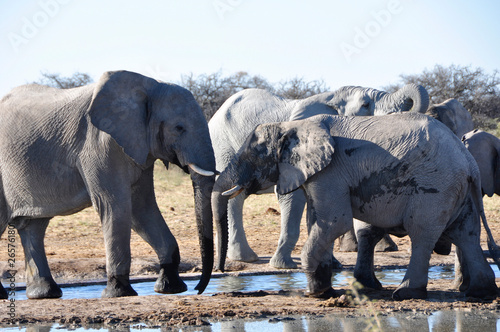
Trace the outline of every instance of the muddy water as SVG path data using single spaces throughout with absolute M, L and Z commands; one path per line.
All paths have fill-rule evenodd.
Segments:
M 372 325 L 380 326 L 382 331 L 409 331 L 413 330 L 430 331 L 500 331 L 500 313 L 492 312 L 475 312 L 453 311 L 449 310 L 430 313 L 414 312 L 399 312 L 384 314 L 376 319 L 363 317 L 347 317 L 343 315 L 331 315 L 320 317 L 299 316 L 285 317 L 278 317 L 262 320 L 246 320 L 210 321 L 211 326 L 195 327 L 184 327 L 178 331 L 278 331 L 361 331 Z M 250 291 L 265 290 L 294 290 L 305 289 L 306 283 L 304 273 L 298 273 L 270 275 L 226 276 L 212 279 L 204 294 L 209 295 L 219 292 Z M 63 287 L 64 299 L 85 298 L 99 298 L 105 285 L 91 285 L 93 286 Z M 377 277 L 383 285 L 391 285 L 398 284 L 404 276 L 405 269 L 377 271 Z M 452 267 L 444 266 L 437 266 L 429 268 L 429 279 L 454 279 L 454 272 Z M 56 325 L 32 326 L 20 328 L 6 328 L 1 331 L 25 331 L 30 332 L 67 331 L 66 327 Z M 347 287 L 353 278 L 351 270 L 334 273 L 332 280 L 333 287 Z M 132 285 L 139 295 L 154 295 L 154 282 L 146 282 L 136 283 Z M 126 331 L 159 331 L 160 327 L 154 327 L 143 324 L 138 324 L 122 329 Z M 109 329 L 101 326 L 71 329 L 71 331 L 101 331 Z M 194 287 L 198 280 L 186 280 L 189 291 L 182 294 L 195 294 Z M 24 291 L 16 293 L 16 300 L 26 299 Z M 500 272 L 496 266 L 492 266 L 496 276 L 500 278 Z
M 298 316 L 286 317 L 279 317 L 262 320 L 245 320 L 241 319 L 219 322 L 210 322 L 211 326 L 174 328 L 175 331 L 185 331 L 189 332 L 196 331 L 210 332 L 221 331 L 242 331 L 246 332 L 281 331 L 300 332 L 304 331 L 315 332 L 338 331 L 363 331 L 371 327 L 378 327 L 383 331 L 476 331 L 487 332 L 500 330 L 500 319 L 499 314 L 491 313 L 476 313 L 456 311 L 439 311 L 431 314 L 415 313 L 398 313 L 372 318 L 349 317 L 338 315 L 331 315 L 319 317 L 302 317 Z M 149 326 L 145 324 L 137 324 L 129 327 L 107 328 L 97 326 L 84 328 L 69 329 L 56 325 L 31 326 L 23 328 L 7 328 L 2 331 L 38 332 L 61 331 L 152 331 L 165 331 L 160 326 Z
M 243 275 L 237 276 L 229 275 L 218 278 L 213 278 L 203 294 L 210 295 L 219 292 L 250 291 L 255 291 L 260 290 L 269 291 L 282 289 L 287 290 L 306 289 L 306 279 L 303 273 L 297 272 L 289 274 L 259 275 Z M 100 298 L 102 290 L 106 287 L 104 284 L 73 287 L 63 287 L 63 299 L 90 298 Z M 399 269 L 395 270 L 376 271 L 377 278 L 381 281 L 382 285 L 394 285 L 400 283 L 406 271 L 405 269 Z M 454 279 L 454 272 L 452 267 L 444 266 L 435 266 L 430 268 L 429 273 L 429 279 Z M 333 273 L 332 284 L 334 288 L 339 287 L 348 286 L 353 279 L 352 271 L 341 271 Z M 138 295 L 161 295 L 154 292 L 154 281 L 134 283 L 133 288 L 137 291 Z M 181 294 L 188 295 L 198 293 L 194 289 L 198 281 L 196 280 L 186 280 L 188 291 Z M 22 300 L 26 299 L 25 291 L 18 291 L 16 294 L 16 300 Z M 492 266 L 498 278 L 500 274 L 496 266 Z

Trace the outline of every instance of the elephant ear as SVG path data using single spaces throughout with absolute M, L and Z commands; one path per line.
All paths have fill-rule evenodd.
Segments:
M 139 164 L 145 164 L 149 151 L 147 136 L 147 125 L 149 117 L 148 93 L 158 83 L 154 80 L 136 73 L 124 71 L 105 72 L 96 84 L 89 109 L 89 113 L 92 124 L 100 130 L 110 135 L 123 149 L 126 154 Z
M 313 175 L 320 171 L 330 164 L 333 156 L 335 143 L 326 125 L 322 122 L 305 120 L 289 122 L 290 128 L 286 129 L 279 142 L 278 161 L 279 176 L 277 184 L 277 192 L 280 194 L 285 194 L 298 188 Z
M 500 139 L 499 141 L 496 137 L 492 138 L 494 139 L 496 144 L 495 150 L 496 152 L 495 165 L 494 180 L 493 178 L 494 184 L 494 189 L 495 187 L 494 193 L 498 195 L 500 195 Z

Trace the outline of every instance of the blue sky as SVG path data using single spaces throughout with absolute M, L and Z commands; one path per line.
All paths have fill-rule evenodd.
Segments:
M 38 80 L 42 71 L 70 75 L 76 71 L 86 72 L 96 79 L 106 70 L 126 69 L 171 82 L 179 82 L 182 74 L 201 74 L 219 71 L 226 75 L 239 71 L 262 76 L 273 82 L 299 77 L 309 80 L 322 79 L 332 90 L 344 85 L 358 85 L 379 88 L 398 81 L 400 74 L 418 73 L 437 64 L 447 66 L 452 64 L 482 67 L 488 72 L 500 68 L 500 1 L 420 0 L 321 1 L 317 0 L 189 0 L 135 1 L 119 0 L 46 0 L 24 1 L 0 0 L 0 96 L 19 85 Z

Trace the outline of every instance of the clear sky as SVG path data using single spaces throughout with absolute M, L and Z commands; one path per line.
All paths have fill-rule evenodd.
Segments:
M 436 65 L 467 65 L 484 68 L 488 73 L 500 67 L 500 1 L 492 0 L 350 0 L 187 0 L 135 1 L 119 0 L 0 0 L 0 95 L 4 95 L 13 87 L 39 79 L 42 71 L 68 76 L 76 71 L 87 72 L 96 80 L 106 70 L 126 69 L 171 82 L 179 82 L 182 74 L 206 74 L 221 71 L 225 76 L 243 70 L 252 75 L 260 75 L 272 82 L 301 77 L 307 80 L 323 79 L 332 90 L 344 85 L 358 85 L 379 88 L 399 81 L 399 75 L 419 73 Z

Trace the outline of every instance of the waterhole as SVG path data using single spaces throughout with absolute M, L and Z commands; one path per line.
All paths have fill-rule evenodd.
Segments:
M 211 295 L 218 292 L 253 291 L 264 290 L 264 291 L 281 290 L 300 290 L 306 288 L 306 278 L 304 274 L 300 272 L 293 273 L 256 275 L 227 275 L 220 277 L 212 278 L 204 293 L 206 295 Z M 65 286 L 61 287 L 63 292 L 63 299 L 100 298 L 105 285 L 101 283 L 82 286 Z M 375 272 L 378 279 L 384 286 L 399 284 L 403 279 L 406 269 L 389 269 Z M 432 266 L 429 270 L 429 279 L 454 279 L 454 270 L 452 266 Z M 332 284 L 334 288 L 348 286 L 350 281 L 354 279 L 352 271 L 333 271 Z M 155 281 L 132 283 L 133 288 L 140 296 L 151 295 L 157 295 L 164 296 L 166 295 L 154 292 L 154 285 Z M 198 293 L 194 289 L 199 280 L 184 280 L 189 289 L 181 295 L 193 295 Z M 25 300 L 27 299 L 25 290 L 20 290 L 16 292 L 16 300 Z M 491 265 L 496 277 L 500 277 L 500 272 L 496 265 Z

